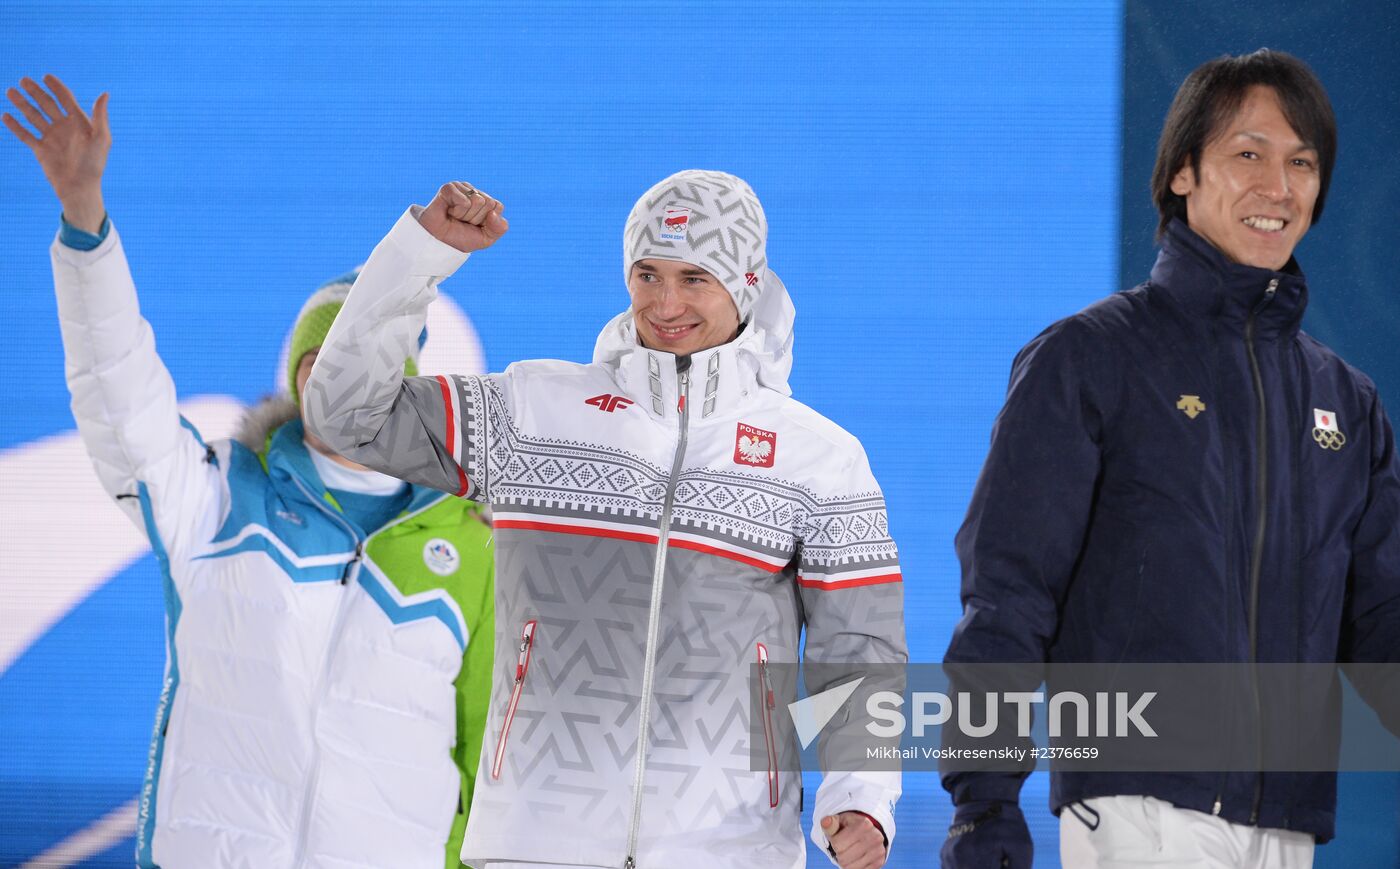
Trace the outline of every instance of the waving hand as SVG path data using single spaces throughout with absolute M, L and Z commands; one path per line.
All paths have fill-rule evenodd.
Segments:
M 94 233 L 98 232 L 105 217 L 101 181 L 111 143 L 107 110 L 108 94 L 104 93 L 97 98 L 90 116 L 83 110 L 68 87 L 57 76 L 47 75 L 44 79 L 48 92 L 30 77 L 21 79 L 19 88 L 9 88 L 6 93 L 9 100 L 37 131 L 37 136 L 7 112 L 0 119 L 4 125 L 34 153 L 45 175 L 62 204 L 65 218 L 77 228 Z

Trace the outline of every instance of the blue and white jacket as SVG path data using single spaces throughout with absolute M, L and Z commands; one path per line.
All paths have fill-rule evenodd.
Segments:
M 120 241 L 113 230 L 93 250 L 77 250 L 57 240 L 51 250 L 74 417 L 102 483 L 151 541 L 164 575 L 167 610 L 167 665 L 140 804 L 137 863 L 144 867 L 422 867 L 454 866 L 480 747 L 480 722 L 489 686 L 493 625 L 489 531 L 469 504 L 426 488 L 414 488 L 407 510 L 380 529 L 359 528 L 335 507 L 305 447 L 300 419 L 284 422 L 256 450 L 231 440 L 207 444 L 178 414 L 175 388 L 156 351 L 150 325 L 143 320 Z

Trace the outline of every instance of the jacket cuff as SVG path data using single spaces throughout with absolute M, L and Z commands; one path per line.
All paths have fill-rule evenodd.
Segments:
M 417 217 L 425 210 L 422 206 L 413 205 L 404 212 L 386 237 L 407 261 L 407 273 L 414 276 L 425 276 L 440 280 L 452 275 L 468 258 L 470 254 L 459 250 L 437 239 L 422 226 Z
M 109 218 L 104 220 L 103 231 L 100 237 L 76 228 L 63 221 L 50 248 L 52 255 L 57 262 L 73 268 L 84 268 L 92 265 L 116 248 L 118 244 L 119 236 Z M 97 244 L 90 246 L 79 243 L 97 238 Z M 87 238 L 83 239 L 73 235 L 74 233 Z
M 110 228 L 110 220 L 105 214 L 98 233 L 94 234 L 78 228 L 67 221 L 65 216 L 61 215 L 61 224 L 58 239 L 60 243 L 69 248 L 80 251 L 89 251 L 98 247 L 108 237 Z

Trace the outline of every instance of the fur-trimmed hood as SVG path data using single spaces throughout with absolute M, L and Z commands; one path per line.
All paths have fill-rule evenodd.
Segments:
M 281 426 L 299 417 L 299 406 L 285 393 L 266 397 L 248 409 L 241 418 L 234 436 L 235 440 L 257 454 L 262 454 L 272 433 Z

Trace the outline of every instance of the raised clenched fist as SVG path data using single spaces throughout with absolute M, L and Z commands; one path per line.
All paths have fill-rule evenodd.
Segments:
M 471 252 L 487 248 L 500 239 L 508 230 L 509 223 L 502 215 L 503 207 L 502 203 L 465 182 L 455 181 L 443 185 L 424 211 L 417 216 L 420 224 L 439 240 L 461 251 Z

